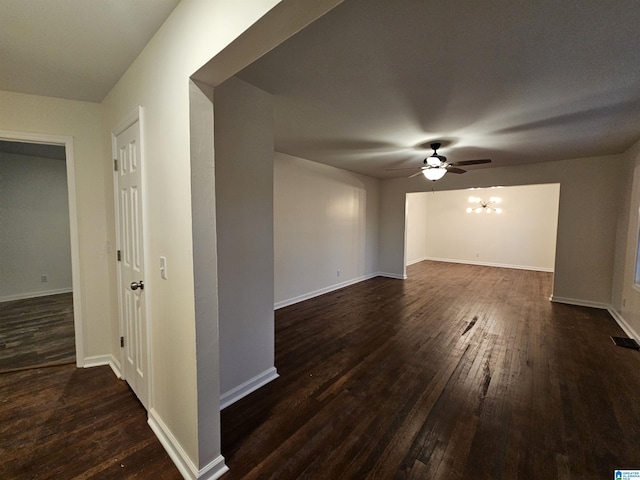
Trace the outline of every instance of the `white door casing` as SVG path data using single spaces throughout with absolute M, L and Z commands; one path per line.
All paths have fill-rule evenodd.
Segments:
M 73 309 L 76 357 L 76 367 L 86 367 L 86 360 L 84 352 L 84 337 L 83 333 L 84 321 L 82 314 L 82 309 L 80 262 L 79 221 L 77 207 L 74 150 L 73 137 L 38 133 L 9 131 L 0 130 L 0 140 L 64 146 L 66 159 L 67 185 L 69 216 L 73 300 Z
M 122 375 L 144 406 L 148 409 L 149 387 L 148 332 L 144 284 L 145 280 L 145 254 L 142 179 L 142 154 L 139 116 L 125 128 L 114 134 L 114 157 L 117 163 L 114 173 L 115 179 L 118 246 L 118 280 Z

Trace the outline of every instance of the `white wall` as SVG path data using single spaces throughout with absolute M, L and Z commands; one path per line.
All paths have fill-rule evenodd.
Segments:
M 434 187 L 438 191 L 480 187 L 560 183 L 560 195 L 553 298 L 557 300 L 604 307 L 610 304 L 611 298 L 616 241 L 617 213 L 623 204 L 621 194 L 625 187 L 625 158 L 622 154 L 524 165 L 520 166 L 487 168 L 471 171 L 463 175 L 448 175 L 434 184 L 422 178 L 384 180 L 381 189 L 381 227 L 380 260 L 381 270 L 395 276 L 403 276 L 405 265 L 405 195 L 410 192 L 429 191 Z
M 51 135 L 73 137 L 76 190 L 80 280 L 82 335 L 84 358 L 80 360 L 80 364 L 91 358 L 102 357 L 115 349 L 117 342 L 111 321 L 117 314 L 117 296 L 115 305 L 109 301 L 111 286 L 109 275 L 109 265 L 114 264 L 113 252 L 109 253 L 106 215 L 109 181 L 111 174 L 111 161 L 104 157 L 105 140 L 101 130 L 101 108 L 99 104 L 0 91 L 0 131 L 38 135 Z
M 153 38 L 104 100 L 103 137 L 108 138 L 112 129 L 140 105 L 144 108 L 143 139 L 146 161 L 145 178 L 146 232 L 149 267 L 145 280 L 151 339 L 151 363 L 150 422 L 185 476 L 193 477 L 218 476 L 225 469 L 221 455 L 219 412 L 219 369 L 214 360 L 219 349 L 217 304 L 202 297 L 215 297 L 215 292 L 204 291 L 216 282 L 215 272 L 195 270 L 194 262 L 211 268 L 217 264 L 210 249 L 192 242 L 205 242 L 215 222 L 205 215 L 215 210 L 215 199 L 201 191 L 205 183 L 195 182 L 196 193 L 192 210 L 192 167 L 209 179 L 214 167 L 212 157 L 209 165 L 197 143 L 212 144 L 207 132 L 189 122 L 199 122 L 197 113 L 190 117 L 190 95 L 196 94 L 189 78 L 207 62 L 213 66 L 197 79 L 209 83 L 208 73 L 213 73 L 216 80 L 208 84 L 215 86 L 229 77 L 220 79 L 220 71 L 235 73 L 262 52 L 286 38 L 333 6 L 337 1 L 321 0 L 311 6 L 298 2 L 280 2 L 276 0 L 182 0 Z M 107 195 L 109 239 L 115 243 L 113 196 Z M 167 257 L 169 275 L 166 280 L 161 279 L 157 268 L 159 256 Z M 108 297 L 111 305 L 118 305 L 115 288 Z M 111 151 L 105 147 L 103 154 L 105 164 L 110 163 Z M 109 272 L 109 281 L 115 285 L 116 273 L 114 266 Z M 192 212 L 196 213 L 195 221 L 208 224 L 206 229 L 192 223 Z M 238 46 L 230 56 L 224 53 L 230 44 Z M 268 12 L 268 21 L 256 22 Z M 112 329 L 117 329 L 117 319 L 112 319 Z M 240 35 L 252 26 L 251 34 Z M 199 306 L 198 318 L 195 310 L 196 302 Z
M 406 264 L 410 265 L 424 260 L 428 257 L 427 244 L 427 239 L 429 222 L 427 198 L 428 193 L 417 193 L 413 194 L 409 193 L 406 197 Z
M 145 279 L 151 337 L 151 366 L 150 418 L 175 451 L 183 472 L 196 476 L 205 471 L 220 471 L 224 469 L 220 455 L 219 416 L 208 411 L 218 412 L 218 378 L 217 365 L 197 365 L 192 244 L 189 91 L 189 77 L 278 2 L 274 0 L 257 0 L 249 2 L 238 2 L 202 0 L 185 0 L 180 3 L 103 102 L 105 137 L 110 135 L 111 130 L 139 106 L 144 108 L 143 137 L 146 162 L 145 177 L 146 233 L 149 268 Z M 169 274 L 167 280 L 161 280 L 157 266 L 160 256 L 166 256 Z M 115 212 L 110 208 L 108 218 L 110 240 L 115 242 Z M 209 349 L 218 350 L 218 337 L 200 339 Z M 203 394 L 210 394 L 210 402 L 205 405 L 198 402 L 199 385 Z M 112 153 L 108 147 L 103 153 L 104 163 L 109 162 Z M 115 288 L 110 300 L 113 305 L 118 305 Z M 110 273 L 111 283 L 116 283 L 115 267 Z M 112 193 L 107 196 L 109 206 L 114 205 Z M 207 374 L 199 377 L 195 368 L 200 368 Z M 211 322 L 217 322 L 217 318 L 207 318 Z M 207 330 L 213 334 L 217 329 Z
M 72 291 L 70 238 L 66 167 L 64 160 L 28 156 L 0 152 L 0 262 L 0 301 L 31 297 Z M 41 275 L 47 275 L 49 281 L 41 282 Z
M 219 328 L 220 336 L 220 385 L 222 407 L 276 377 L 274 364 L 274 346 L 275 338 L 273 305 L 274 259 L 273 212 L 273 107 L 270 95 L 237 78 L 233 77 L 214 89 L 215 175 L 218 263 Z
M 626 175 L 626 188 L 622 188 L 619 193 L 624 202 L 618 213 L 618 239 L 615 262 L 615 272 L 611 305 L 611 311 L 630 337 L 640 341 L 640 290 L 635 285 L 635 270 L 640 228 L 640 140 L 626 152 L 627 163 L 624 168 Z
M 418 223 L 429 224 L 423 240 L 425 247 L 425 259 L 457 262 L 545 271 L 553 271 L 555 259 L 559 196 L 559 184 L 525 186 L 467 190 L 458 190 L 408 194 L 408 202 L 413 197 L 419 197 L 412 202 L 422 201 L 426 207 L 426 218 L 415 219 L 408 208 L 407 212 L 408 233 L 412 224 Z M 492 197 L 501 197 L 502 203 L 498 205 L 504 211 L 500 214 L 466 213 L 467 207 L 476 206 L 467 201 L 471 195 L 487 201 Z
M 281 153 L 275 154 L 274 187 L 275 282 L 275 295 L 276 307 L 287 305 L 370 277 L 377 272 L 378 236 L 378 212 L 379 180 Z

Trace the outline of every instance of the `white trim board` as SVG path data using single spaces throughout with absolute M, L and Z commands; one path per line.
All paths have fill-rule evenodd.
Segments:
M 0 297 L 0 303 L 12 301 L 17 300 L 21 300 L 25 299 L 42 297 L 47 296 L 68 293 L 70 293 L 74 290 L 71 288 L 64 288 L 52 290 L 27 293 L 16 294 L 3 297 Z
M 405 280 L 409 277 L 405 274 L 399 274 L 383 272 L 379 272 L 374 276 L 377 276 L 389 278 L 403 280 Z
M 419 263 L 423 261 L 429 260 L 429 258 L 427 257 L 423 257 L 418 259 L 412 260 L 407 262 L 406 265 L 407 266 L 413 265 Z
M 148 423 L 156 436 L 184 478 L 190 480 L 213 480 L 219 478 L 229 470 L 224 461 L 224 457 L 220 455 L 202 469 L 198 469 L 189 457 L 184 449 L 158 414 L 155 409 L 150 408 L 149 412 Z
M 274 309 L 276 310 L 291 305 L 335 291 L 346 287 L 378 276 L 379 274 L 375 273 L 359 277 L 336 284 L 332 285 L 307 293 L 285 300 L 274 303 Z
M 609 305 L 605 303 L 589 301 L 587 300 L 577 299 L 555 296 L 553 295 L 548 299 L 553 302 L 585 307 L 603 309 L 608 309 Z
M 638 341 L 640 340 L 640 336 L 626 321 L 620 313 L 611 306 L 610 305 L 607 309 L 610 314 L 619 326 L 620 326 L 627 336 Z
M 554 269 L 553 268 L 519 265 L 505 264 L 486 262 L 468 260 L 452 259 L 432 257 L 426 257 L 420 260 L 411 262 L 411 265 L 425 260 L 432 261 L 452 263 L 475 265 L 492 267 L 516 269 L 521 270 L 539 271 L 553 273 Z
M 220 410 L 222 410 L 265 385 L 278 378 L 279 376 L 275 367 L 271 367 L 265 371 L 241 384 L 225 393 L 221 394 L 220 399 Z
M 406 275 L 393 274 L 391 273 L 378 272 L 366 275 L 326 287 L 288 299 L 274 303 L 274 309 L 276 310 L 307 300 L 359 283 L 377 277 L 383 277 L 403 280 L 408 278 Z
M 122 376 L 119 362 L 116 359 L 113 355 L 103 355 L 99 356 L 88 357 L 84 359 L 83 368 L 90 368 L 100 366 L 108 365 L 112 370 L 117 378 L 122 379 Z
M 76 358 L 76 367 L 84 367 L 84 346 L 81 287 L 79 248 L 79 236 L 75 173 L 74 144 L 73 137 L 67 136 L 0 130 L 0 140 L 14 141 L 19 142 L 64 146 L 67 178 L 70 236 L 72 283 L 74 314 L 74 323 Z

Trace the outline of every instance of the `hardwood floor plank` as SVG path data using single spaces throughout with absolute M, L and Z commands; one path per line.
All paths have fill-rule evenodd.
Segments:
M 45 366 L 71 363 L 75 363 L 75 342 L 72 293 L 61 294 L 4 302 L 0 303 L 0 373 L 4 373 Z
M 88 369 L 77 369 L 73 364 L 54 367 L 28 370 L 0 375 L 0 478 L 16 480 L 39 479 L 118 479 L 126 478 L 176 480 L 182 477 L 147 424 L 146 412 L 125 383 L 117 379 L 109 367 L 96 367 Z
M 231 470 L 225 479 L 466 479 L 610 478 L 615 468 L 640 468 L 640 379 L 634 374 L 640 367 L 640 353 L 614 346 L 608 335 L 625 336 L 606 311 L 550 303 L 552 275 L 548 273 L 424 261 L 408 268 L 408 280 L 376 278 L 276 311 L 276 364 L 281 378 L 222 411 L 223 453 Z

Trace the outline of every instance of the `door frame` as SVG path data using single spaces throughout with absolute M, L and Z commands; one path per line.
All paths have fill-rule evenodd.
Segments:
M 147 298 L 144 304 L 144 311 L 146 326 L 146 334 L 144 339 L 146 355 L 145 362 L 147 369 L 145 373 L 147 384 L 147 410 L 150 411 L 153 405 L 152 384 L 151 341 L 150 302 L 148 297 L 149 293 L 149 284 L 147 272 L 149 271 L 148 238 L 148 224 L 146 184 L 145 172 L 146 168 L 146 161 L 144 135 L 144 108 L 139 106 L 111 130 L 112 153 L 112 161 L 117 158 L 117 136 L 138 121 L 139 124 L 141 186 L 142 191 L 141 200 L 143 243 L 142 241 L 144 264 L 145 294 Z M 113 178 L 116 242 L 116 249 L 121 249 L 120 215 L 118 205 L 119 197 L 117 172 L 113 169 Z M 118 293 L 118 322 L 119 326 L 118 338 L 124 336 L 124 320 L 122 315 L 121 272 L 119 265 L 116 265 L 117 275 L 116 286 Z M 120 353 L 117 357 L 119 362 L 118 377 L 126 381 L 124 365 L 125 359 L 124 349 L 120 347 Z M 120 344 L 117 338 L 115 344 Z
M 60 146 L 65 146 L 65 154 L 70 235 L 71 264 L 72 276 L 72 287 L 74 327 L 76 358 L 76 366 L 80 368 L 85 366 L 81 285 L 79 250 L 78 216 L 77 207 L 75 169 L 73 137 L 69 136 L 0 130 L 0 140 Z

